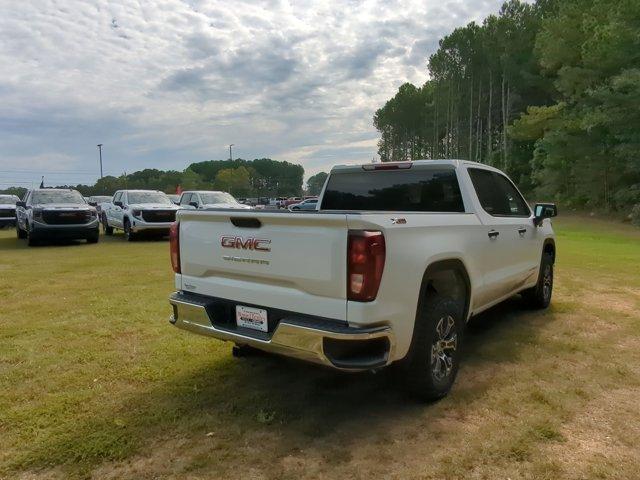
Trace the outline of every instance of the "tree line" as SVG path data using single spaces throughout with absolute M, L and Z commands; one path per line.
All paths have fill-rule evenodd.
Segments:
M 193 163 L 183 171 L 151 169 L 146 169 L 118 176 L 106 176 L 100 179 L 93 185 L 57 185 L 64 188 L 71 187 L 76 189 L 85 196 L 100 195 L 111 195 L 118 189 L 150 189 L 163 191 L 167 193 L 175 193 L 179 187 L 183 190 L 197 189 L 226 191 L 237 197 L 268 196 L 296 196 L 301 194 L 303 186 L 304 167 L 293 163 L 263 158 L 250 161 L 242 159 L 228 160 L 215 160 Z M 3 192 L 22 196 L 27 189 L 19 187 L 12 187 Z M 45 186 L 54 186 L 47 183 L 45 178 Z
M 382 161 L 446 158 L 468 159 L 492 165 L 504 170 L 527 192 L 571 206 L 627 211 L 640 202 L 640 4 L 637 0 L 538 0 L 532 4 L 511 0 L 502 6 L 498 14 L 487 17 L 481 24 L 471 23 L 455 30 L 440 41 L 438 50 L 428 60 L 429 80 L 420 87 L 407 83 L 374 114 L 374 124 L 381 136 L 378 146 Z

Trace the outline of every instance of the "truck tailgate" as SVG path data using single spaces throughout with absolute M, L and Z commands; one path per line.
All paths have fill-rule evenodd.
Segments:
M 181 210 L 178 217 L 180 224 L 181 288 L 185 291 L 231 300 L 237 302 L 346 321 L 346 270 L 347 222 L 345 214 L 306 214 L 251 211 L 199 211 Z

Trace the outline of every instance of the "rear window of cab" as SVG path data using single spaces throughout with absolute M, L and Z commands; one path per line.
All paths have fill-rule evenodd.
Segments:
M 384 170 L 349 170 L 332 172 L 326 187 L 320 210 L 396 211 L 417 212 L 464 212 L 464 205 L 454 167 L 435 167 L 431 168 Z

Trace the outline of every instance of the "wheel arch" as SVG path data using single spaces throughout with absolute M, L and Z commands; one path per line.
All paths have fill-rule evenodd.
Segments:
M 437 260 L 428 265 L 423 275 L 419 293 L 416 315 L 417 319 L 429 294 L 432 292 L 445 295 L 449 295 L 455 298 L 462 300 L 463 304 L 462 318 L 466 321 L 468 317 L 470 308 L 472 288 L 470 278 L 466 267 L 463 261 L 458 258 L 451 258 L 449 259 Z
M 556 257 L 556 251 L 555 240 L 552 238 L 546 238 L 543 244 L 543 254 L 551 254 L 553 263 L 555 263 Z

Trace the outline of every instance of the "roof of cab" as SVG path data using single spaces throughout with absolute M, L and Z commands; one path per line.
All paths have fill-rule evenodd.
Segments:
M 496 170 L 495 167 L 488 165 L 472 161 L 460 159 L 421 159 L 421 160 L 390 162 L 374 162 L 355 164 L 351 164 L 335 165 L 331 170 L 344 170 L 361 168 L 381 165 L 389 166 L 397 165 L 401 166 L 410 164 L 412 166 L 450 165 L 457 168 L 463 165 L 470 165 Z

